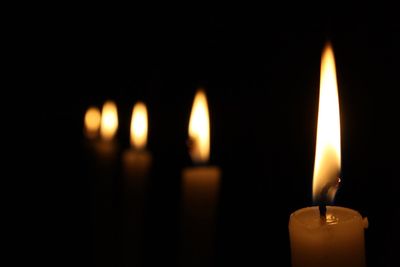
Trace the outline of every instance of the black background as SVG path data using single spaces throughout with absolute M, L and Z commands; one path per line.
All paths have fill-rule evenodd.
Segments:
M 150 120 L 148 149 L 153 152 L 154 162 L 147 217 L 145 255 L 147 266 L 176 265 L 179 228 L 180 174 L 183 167 L 191 165 L 186 146 L 188 120 L 195 91 L 200 85 L 206 89 L 210 108 L 212 132 L 211 163 L 220 166 L 223 172 L 218 215 L 217 262 L 220 267 L 235 263 L 262 266 L 290 266 L 288 227 L 289 216 L 293 211 L 312 204 L 311 186 L 315 146 L 320 62 L 323 45 L 328 40 L 332 41 L 336 60 L 341 114 L 342 152 L 342 184 L 334 204 L 355 209 L 369 219 L 370 227 L 366 232 L 367 266 L 395 266 L 395 255 L 399 250 L 396 220 L 398 209 L 398 178 L 397 167 L 399 160 L 398 131 L 399 117 L 397 92 L 399 88 L 398 72 L 399 26 L 395 12 L 366 7 L 351 8 L 340 7 L 323 8 L 319 11 L 287 12 L 283 7 L 278 13 L 273 9 L 233 12 L 226 9 L 219 11 L 181 10 L 177 7 L 174 12 L 134 8 L 119 14 L 92 9 L 64 14 L 61 19 L 55 14 L 40 20 L 37 26 L 28 26 L 40 47 L 33 58 L 42 59 L 47 65 L 36 78 L 43 79 L 43 88 L 32 93 L 45 104 L 39 115 L 45 129 L 38 140 L 38 166 L 40 194 L 35 194 L 33 227 L 35 236 L 45 244 L 35 256 L 52 265 L 90 265 L 92 254 L 90 186 L 85 170 L 83 143 L 83 118 L 86 108 L 91 105 L 101 106 L 106 99 L 113 99 L 117 102 L 120 121 L 118 137 L 121 147 L 127 149 L 131 108 L 136 101 L 143 100 L 148 104 Z

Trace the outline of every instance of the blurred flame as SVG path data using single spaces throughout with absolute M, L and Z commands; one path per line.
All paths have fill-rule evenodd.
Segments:
M 197 91 L 197 92 L 194 100 L 190 118 L 189 126 L 190 150 L 190 154 L 193 161 L 197 163 L 203 163 L 209 161 L 210 147 L 210 127 L 208 107 L 206 96 L 205 92 L 201 89 Z
M 118 126 L 118 120 L 117 109 L 116 104 L 112 101 L 108 101 L 104 103 L 102 111 L 101 120 L 101 126 L 100 130 L 101 134 L 101 137 L 106 140 L 111 140 L 115 136 Z
M 139 103 L 136 103 L 133 109 L 131 123 L 131 143 L 134 147 L 138 149 L 142 149 L 145 148 L 147 142 L 148 126 L 148 116 L 147 109 L 145 104 L 141 102 L 137 102 Z
M 319 100 L 318 121 L 315 159 L 313 181 L 313 197 L 314 201 L 320 201 L 329 202 L 333 201 L 338 186 L 341 160 L 340 143 L 340 125 L 339 106 L 337 82 L 334 56 L 332 47 L 329 42 L 325 47 L 323 53 L 321 63 L 320 91 Z
M 86 137 L 93 138 L 97 137 L 100 126 L 101 116 L 100 111 L 98 108 L 94 107 L 89 107 L 85 114 L 84 121 Z

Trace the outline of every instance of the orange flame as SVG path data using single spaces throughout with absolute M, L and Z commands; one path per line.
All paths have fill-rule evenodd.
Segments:
M 148 116 L 147 109 L 145 104 L 141 102 L 137 102 L 139 103 L 136 103 L 133 109 L 131 123 L 131 145 L 138 149 L 142 149 L 145 148 L 147 142 L 148 128 Z
M 334 55 L 331 45 L 328 43 L 325 48 L 322 57 L 321 66 L 320 89 L 317 132 L 316 149 L 314 169 L 313 186 L 313 200 L 324 199 L 328 201 L 333 201 L 337 188 L 339 177 L 341 160 L 340 143 L 340 119 L 338 93 Z
M 201 89 L 197 91 L 194 101 L 191 113 L 189 125 L 189 136 L 192 146 L 190 151 L 191 157 L 193 161 L 199 163 L 206 162 L 209 160 L 210 150 L 210 127 L 208 107 L 206 95 L 204 91 Z
M 103 106 L 101 120 L 101 127 L 100 129 L 101 133 L 101 137 L 106 140 L 112 140 L 114 137 L 116 133 L 118 126 L 118 117 L 116 104 L 112 101 L 107 101 Z
M 88 108 L 88 109 L 85 114 L 84 121 L 85 129 L 85 133 L 88 138 L 95 138 L 97 137 L 100 126 L 101 116 L 99 108 L 93 107 Z

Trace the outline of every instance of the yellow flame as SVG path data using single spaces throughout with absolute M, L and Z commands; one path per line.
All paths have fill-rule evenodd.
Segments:
M 137 102 L 139 103 L 136 103 L 133 109 L 131 123 L 131 143 L 134 147 L 138 149 L 142 149 L 145 148 L 147 142 L 148 126 L 148 116 L 147 109 L 145 104 L 141 102 Z
M 93 138 L 97 137 L 100 126 L 101 116 L 100 111 L 98 108 L 94 107 L 89 107 L 85 114 L 84 121 L 86 137 Z
M 338 91 L 334 56 L 332 46 L 328 43 L 324 49 L 321 62 L 320 87 L 318 119 L 316 147 L 313 181 L 313 197 L 314 201 L 321 199 L 332 202 L 337 188 L 340 170 L 341 159 L 340 142 L 340 121 L 339 108 Z
M 190 149 L 190 154 L 193 161 L 199 163 L 203 163 L 208 161 L 210 152 L 210 129 L 209 114 L 207 100 L 206 95 L 204 91 L 200 89 L 197 92 L 194 100 L 190 118 L 189 127 L 189 135 L 191 148 Z
M 112 101 L 108 101 L 104 103 L 102 111 L 101 122 L 101 127 L 100 129 L 101 133 L 101 137 L 106 140 L 111 140 L 115 136 L 118 126 L 118 120 L 117 109 L 116 104 Z

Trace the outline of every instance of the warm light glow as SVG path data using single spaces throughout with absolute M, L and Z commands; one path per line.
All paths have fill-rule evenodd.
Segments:
M 86 112 L 84 119 L 85 131 L 86 135 L 90 138 L 94 138 L 97 137 L 100 126 L 101 116 L 99 109 L 95 107 L 90 107 Z
M 133 109 L 131 123 L 131 143 L 134 147 L 138 149 L 142 149 L 145 148 L 147 142 L 148 126 L 148 118 L 147 109 L 145 104 L 141 102 L 137 102 L 139 103 L 136 103 Z
M 322 201 L 329 202 L 333 201 L 337 189 L 339 178 L 341 160 L 340 143 L 340 125 L 339 106 L 338 93 L 335 64 L 333 51 L 331 46 L 328 42 L 323 52 L 321 63 L 320 89 L 317 132 L 316 149 L 313 182 L 313 197 L 314 201 Z
M 194 162 L 199 163 L 203 163 L 208 161 L 210 152 L 210 127 L 208 107 L 206 96 L 204 90 L 198 90 L 195 97 L 191 113 L 189 125 L 190 150 L 190 154 Z
M 106 140 L 111 140 L 115 136 L 118 126 L 118 120 L 117 109 L 116 104 L 112 101 L 107 101 L 103 106 L 101 118 L 101 137 Z

